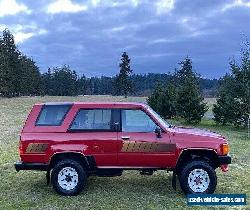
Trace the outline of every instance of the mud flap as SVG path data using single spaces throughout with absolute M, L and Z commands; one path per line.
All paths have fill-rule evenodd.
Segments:
M 176 173 L 177 172 L 173 171 L 172 180 L 172 187 L 175 191 L 176 189 Z

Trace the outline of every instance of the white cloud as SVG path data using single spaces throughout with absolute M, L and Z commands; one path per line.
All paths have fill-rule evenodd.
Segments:
M 18 43 L 22 43 L 28 39 L 30 39 L 32 37 L 45 34 L 48 32 L 46 31 L 48 30 L 42 29 L 38 31 L 25 33 L 26 32 L 20 32 L 14 33 L 15 42 Z
M 156 39 L 148 42 L 148 44 L 154 44 L 169 43 L 175 42 L 178 40 L 174 39 L 170 39 L 160 38 L 161 39 Z
M 127 28 L 125 26 L 122 26 L 118 27 L 114 27 L 109 31 L 114 32 L 120 32 L 125 30 Z
M 78 4 L 74 3 L 73 4 L 71 0 L 55 0 L 53 3 L 49 4 L 46 11 L 51 14 L 62 13 L 75 13 L 83 11 L 85 11 L 89 8 L 87 6 L 83 4 Z M 96 4 L 99 1 L 95 1 Z
M 14 15 L 18 13 L 23 12 L 29 14 L 31 12 L 26 5 L 25 5 L 21 3 L 17 3 L 17 1 L 15 0 L 0 0 L 0 17 L 2 17 L 8 15 Z
M 213 33 L 215 32 L 213 29 L 206 30 L 207 26 L 207 22 L 205 18 L 199 17 L 186 16 L 179 19 L 178 18 L 178 22 L 183 29 L 183 30 L 187 30 L 188 33 L 193 35 L 194 36 L 198 36 L 207 34 L 209 30 Z M 204 31 L 205 28 L 206 31 Z
M 0 24 L 0 32 L 1 32 L 7 28 L 7 26 L 3 24 Z
M 197 37 L 201 36 L 214 35 L 219 33 L 220 32 L 216 29 L 210 29 L 208 30 L 202 30 L 196 31 L 190 34 L 191 37 Z
M 14 36 L 15 42 L 18 43 L 22 43 L 27 40 L 34 36 L 43 35 L 48 33 L 48 31 L 44 29 L 38 29 L 38 27 L 36 24 L 32 23 L 28 25 L 22 25 L 18 24 L 10 25 L 0 24 L 0 31 L 2 31 L 7 28 L 11 31 Z
M 90 0 L 92 6 L 97 7 L 97 6 L 110 7 L 124 7 L 128 6 L 137 7 L 141 1 L 142 0 L 119 0 L 121 1 L 113 0 Z
M 105 36 L 112 39 L 119 40 L 126 38 L 127 39 L 132 38 L 134 37 L 136 32 L 140 26 L 136 24 L 127 24 L 125 25 L 117 26 L 110 28 L 103 29 L 102 32 L 103 36 Z M 122 34 L 121 36 L 119 35 L 118 37 L 118 34 Z
M 161 14 L 168 13 L 172 10 L 174 9 L 174 2 L 175 4 L 174 0 L 159 0 L 155 3 L 156 9 L 157 14 Z
M 91 2 L 94 7 L 98 6 L 101 2 L 101 0 L 91 0 Z
M 131 0 L 132 3 L 136 8 L 140 2 L 140 0 Z
M 225 4 L 221 9 L 222 12 L 224 12 L 233 8 L 238 7 L 249 7 L 250 9 L 250 1 L 239 0 L 235 0 L 231 3 Z
M 15 42 L 17 43 L 21 43 L 30 38 L 35 35 L 34 34 L 34 33 L 31 32 L 29 33 L 17 32 L 19 33 L 14 34 Z
M 190 37 L 197 37 L 211 35 L 219 34 L 220 32 L 218 29 L 209 27 L 208 29 L 208 23 L 205 18 L 204 20 L 202 17 L 197 17 L 185 16 L 181 18 L 179 18 L 177 23 L 181 26 L 182 30 L 184 31 L 180 37 L 179 35 L 180 40 Z M 177 41 L 176 38 L 175 36 L 175 41 Z
M 196 17 L 182 17 L 184 18 L 180 18 L 178 21 L 182 26 L 183 27 L 188 30 L 192 32 L 194 32 L 198 30 L 202 22 L 202 20 Z
M 35 34 L 38 35 L 43 35 L 48 33 L 49 32 L 45 29 L 41 29 Z
M 26 40 L 31 38 L 32 37 L 40 35 L 43 35 L 48 33 L 48 31 L 44 29 L 40 29 L 40 30 L 34 32 L 30 32 L 28 33 L 22 32 L 14 33 L 15 42 L 18 43 L 22 43 Z
M 149 54 L 135 55 L 132 57 L 136 58 L 156 58 L 165 57 L 172 56 L 175 54 L 173 53 L 151 53 L 153 54 Z

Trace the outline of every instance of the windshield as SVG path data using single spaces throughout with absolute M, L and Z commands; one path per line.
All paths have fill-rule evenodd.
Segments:
M 157 118 L 158 121 L 163 125 L 168 128 L 172 127 L 170 126 L 172 125 L 165 120 L 157 113 L 150 107 L 149 106 L 147 107 L 150 112 L 151 113 L 152 113 L 155 118 Z

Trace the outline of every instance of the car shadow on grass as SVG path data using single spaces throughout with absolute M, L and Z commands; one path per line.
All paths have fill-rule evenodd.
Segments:
M 145 196 L 145 193 L 149 195 L 154 194 L 161 196 L 171 195 L 172 196 L 180 196 L 184 198 L 186 196 L 182 193 L 177 180 L 177 187 L 176 192 L 172 187 L 172 173 L 161 172 L 153 175 L 152 176 L 140 175 L 139 172 L 131 171 L 125 172 L 122 176 L 114 177 L 104 177 L 90 176 L 88 179 L 85 187 L 81 194 L 94 194 L 101 192 L 111 194 L 111 195 L 121 191 L 124 193 L 143 193 Z M 42 192 L 40 191 L 44 190 L 46 194 L 54 193 L 51 182 L 48 186 L 46 183 L 46 177 L 41 174 L 35 181 L 33 178 L 33 185 L 32 190 Z

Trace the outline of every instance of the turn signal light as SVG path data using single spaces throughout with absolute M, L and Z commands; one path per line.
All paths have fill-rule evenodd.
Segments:
M 229 152 L 229 145 L 227 144 L 222 144 L 221 147 L 221 151 L 222 155 L 227 155 Z

